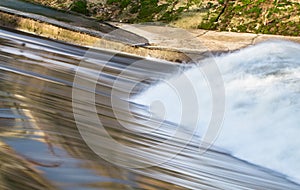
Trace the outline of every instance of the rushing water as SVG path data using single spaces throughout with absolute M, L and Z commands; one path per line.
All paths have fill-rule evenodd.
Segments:
M 224 81 L 226 96 L 226 111 L 224 123 L 216 142 L 216 146 L 200 155 L 197 141 L 202 132 L 201 126 L 207 124 L 212 102 L 206 97 L 205 93 L 200 96 L 198 92 L 207 88 L 199 74 L 197 66 L 182 65 L 120 54 L 116 55 L 112 52 L 97 50 L 90 51 L 86 49 L 9 31 L 1 30 L 0 35 L 0 120 L 1 148 L 1 159 L 7 159 L 6 167 L 1 167 L 0 185 L 18 189 L 17 183 L 23 184 L 22 189 L 38 189 L 41 181 L 49 188 L 70 189 L 244 189 L 299 189 L 299 185 L 289 180 L 299 177 L 297 162 L 300 158 L 298 138 L 299 114 L 299 45 L 285 42 L 266 43 L 229 55 L 217 57 L 214 62 L 219 66 Z M 187 75 L 196 82 L 195 90 L 199 100 L 199 106 L 206 107 L 207 111 L 199 110 L 204 119 L 197 122 L 199 128 L 193 140 L 183 145 L 180 136 L 168 141 L 167 146 L 159 146 L 141 155 L 127 154 L 104 142 L 97 145 L 101 152 L 102 158 L 92 151 L 93 147 L 81 135 L 78 124 L 92 131 L 99 124 L 89 117 L 95 107 L 99 118 L 108 133 L 121 144 L 136 148 L 143 148 L 164 142 L 174 133 L 174 129 L 179 122 L 188 135 L 190 121 L 186 118 L 182 124 L 177 118 L 182 114 L 178 110 L 178 101 L 166 83 Z M 148 164 L 166 157 L 172 157 L 161 164 L 148 167 L 121 167 L 129 163 Z M 164 121 L 160 119 L 162 107 L 160 103 L 164 103 Z M 16 172 L 25 167 L 31 168 L 27 173 Z M 150 110 L 152 100 L 161 100 Z M 74 100 L 74 92 L 78 92 L 81 97 Z M 90 94 L 94 94 L 95 103 L 88 98 Z M 137 120 L 126 120 L 132 114 Z M 134 67 L 130 67 L 134 62 L 140 62 Z M 176 152 L 176 147 L 182 148 L 181 152 Z M 126 108 L 124 103 L 128 103 L 130 111 Z M 158 124 L 163 127 L 154 128 Z
M 270 41 L 229 54 L 201 61 L 200 64 L 203 63 L 217 64 L 224 80 L 224 85 L 226 93 L 226 116 L 221 130 L 214 144 L 218 147 L 220 147 L 241 159 L 269 168 L 287 175 L 293 180 L 300 181 L 300 169 L 299 165 L 300 157 L 300 141 L 298 137 L 300 133 L 300 57 L 298 52 L 300 52 L 300 45 L 292 42 L 284 41 Z M 164 117 L 168 120 L 190 126 L 190 120 L 183 122 L 178 119 L 183 114 L 176 111 L 175 107 L 180 107 L 180 96 L 176 96 L 176 93 L 169 88 L 170 84 L 177 84 L 173 81 L 182 81 L 182 76 L 169 79 L 169 83 L 161 83 L 152 87 L 137 98 L 136 101 L 144 104 L 150 106 L 154 100 L 162 100 L 165 105 L 165 113 Z M 194 87 L 199 101 L 198 104 L 200 115 L 198 123 L 198 133 L 203 134 L 205 126 L 208 126 L 213 103 L 210 99 L 210 91 L 204 79 L 199 71 L 199 65 L 181 74 L 189 77 L 194 83 Z M 168 98 L 163 98 L 171 92 Z

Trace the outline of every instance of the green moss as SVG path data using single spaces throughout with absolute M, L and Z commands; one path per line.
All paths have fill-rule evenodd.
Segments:
M 197 27 L 201 29 L 211 30 L 212 26 L 212 23 L 207 22 L 203 22 Z
M 241 2 L 244 4 L 250 4 L 251 2 L 251 0 L 242 0 Z
M 120 7 L 120 8 L 124 8 L 128 6 L 131 2 L 131 0 L 123 0 L 122 2 L 121 0 Z
M 247 32 L 247 26 L 243 25 L 238 25 L 240 26 L 237 26 L 238 31 L 241 32 Z
M 75 0 L 71 6 L 71 11 L 72 11 L 83 14 L 88 14 L 87 5 L 87 4 L 86 0 L 77 0 L 76 2 Z
M 244 13 L 248 14 L 255 13 L 257 15 L 259 15 L 260 14 L 262 9 L 259 7 L 255 7 L 257 6 L 251 8 Z
M 108 1 L 105 3 L 110 4 L 121 2 L 118 0 L 106 0 Z
M 141 7 L 137 5 L 133 5 L 130 9 L 130 13 L 133 14 L 138 13 L 138 12 L 140 8 Z

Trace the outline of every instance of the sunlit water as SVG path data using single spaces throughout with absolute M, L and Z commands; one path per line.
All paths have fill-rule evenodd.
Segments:
M 227 151 L 231 154 L 246 161 L 260 165 L 269 168 L 287 175 L 293 180 L 300 181 L 300 140 L 298 137 L 300 130 L 300 45 L 295 43 L 284 41 L 273 41 L 264 43 L 238 51 L 228 55 L 219 56 L 212 59 L 207 59 L 200 62 L 200 64 L 208 63 L 217 65 L 224 81 L 226 107 L 225 112 L 226 113 L 224 121 L 214 145 Z M 137 97 L 134 101 L 150 105 L 155 100 L 162 100 L 165 106 L 163 117 L 168 120 L 188 126 L 190 125 L 190 120 L 181 121 L 182 113 L 175 108 L 181 106 L 180 97 L 170 88 L 170 84 L 175 84 L 182 80 L 182 75 L 171 79 L 165 83 L 161 83 L 152 87 Z M 212 110 L 212 101 L 208 82 L 204 79 L 205 74 L 200 73 L 201 64 L 181 74 L 189 77 L 194 82 L 193 86 L 196 90 L 196 94 L 198 98 L 199 117 L 198 126 L 198 135 L 202 135 L 208 125 L 210 118 L 214 119 L 211 114 Z M 156 111 L 156 115 L 160 115 L 160 111 Z
M 212 106 L 207 84 L 198 69 L 205 62 L 211 62 L 212 59 L 197 63 L 200 65 L 181 65 L 155 60 L 148 60 L 126 55 L 115 55 L 110 52 L 95 50 L 87 53 L 86 49 L 2 30 L 0 30 L 0 127 L 1 141 L 9 146 L 19 158 L 30 167 L 36 169 L 39 176 L 52 186 L 59 189 L 231 189 L 299 189 L 298 185 L 291 181 L 299 178 L 299 129 L 299 54 L 300 45 L 286 42 L 273 42 L 261 44 L 232 54 L 220 56 L 213 60 L 219 67 L 224 83 L 226 97 L 225 118 L 217 140 L 212 148 L 203 154 L 199 153 L 198 143 L 210 119 Z M 117 154 L 116 150 L 108 145 L 100 145 L 104 154 L 112 154 L 112 163 L 102 159 L 92 151 L 82 138 L 75 123 L 79 121 L 92 130 L 98 124 L 91 120 L 80 118 L 75 122 L 72 95 L 74 88 L 84 92 L 94 91 L 88 88 L 93 81 L 97 81 L 95 94 L 95 100 L 98 116 L 107 131 L 118 141 L 132 147 L 146 147 L 163 142 L 173 134 L 176 127 L 183 127 L 187 134 L 193 134 L 193 141 L 186 144 L 181 152 L 175 154 L 173 147 L 182 147 L 182 138 L 174 139 L 169 142 L 169 148 L 163 146 L 148 154 L 139 155 L 142 163 L 174 155 L 171 159 L 159 165 L 143 168 L 124 168 L 113 164 L 113 161 L 129 163 L 136 158 L 132 155 Z M 180 120 L 182 114 L 179 108 L 178 93 L 174 95 L 170 85 L 172 80 L 179 80 L 183 75 L 188 76 L 194 82 L 198 103 L 188 108 L 199 108 L 199 118 L 196 131 L 189 131 L 193 127 L 188 119 Z M 94 106 L 89 99 L 82 98 L 78 103 L 81 112 L 88 116 L 92 110 L 87 108 Z M 18 173 L 14 174 L 16 182 L 29 181 L 23 188 L 31 189 L 34 182 Z M 129 103 L 131 111 L 118 104 L 112 105 L 119 100 Z M 7 176 L 13 171 L 1 168 L 1 176 Z M 75 73 L 81 77 L 81 83 L 73 84 Z M 124 124 L 116 119 L 117 112 L 128 125 L 124 129 Z M 132 113 L 137 120 L 126 120 Z M 140 62 L 134 67 L 127 68 L 134 62 Z M 0 183 L 9 184 L 3 177 Z M 157 122 L 161 128 L 155 129 Z M 159 119 L 164 116 L 164 123 Z M 99 65 L 102 69 L 99 76 Z

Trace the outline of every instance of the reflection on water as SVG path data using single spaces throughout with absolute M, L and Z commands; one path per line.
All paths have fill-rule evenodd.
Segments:
M 227 154 L 211 150 L 203 155 L 199 155 L 197 148 L 191 144 L 173 159 L 161 165 L 138 169 L 128 169 L 116 166 L 100 158 L 90 150 L 81 137 L 75 124 L 72 107 L 72 86 L 76 67 L 83 59 L 86 49 L 35 38 L 2 30 L 0 30 L 0 140 L 1 165 L 0 184 L 1 189 L 20 189 L 17 184 L 22 185 L 22 189 L 114 189 L 260 189 L 300 189 L 297 185 L 287 180 L 281 175 L 234 158 Z M 141 133 L 135 134 L 120 127 L 119 122 L 115 119 L 109 102 L 111 87 L 118 74 L 122 72 L 127 65 L 142 58 L 120 55 L 113 58 L 109 64 L 103 69 L 97 85 L 96 105 L 101 120 L 109 133 L 120 142 L 136 146 L 145 146 L 163 141 L 166 137 L 168 128 L 162 133 L 149 135 Z M 135 88 L 132 93 L 137 93 L 146 88 L 153 82 L 166 78 L 181 71 L 180 66 L 154 61 L 145 61 L 145 64 L 124 74 L 123 86 L 117 94 L 122 98 L 122 92 L 131 81 L 143 80 Z M 101 60 L 89 59 L 83 71 L 88 73 L 86 82 L 97 75 L 97 71 L 93 71 L 94 66 L 104 64 Z M 96 51 L 97 57 L 108 56 L 110 52 Z M 171 149 L 155 153 L 161 156 L 172 153 Z M 144 112 L 139 112 L 137 108 L 136 116 L 148 118 Z M 128 158 L 117 155 L 119 160 L 130 161 Z M 93 127 L 94 123 L 86 121 L 86 127 Z M 174 141 L 170 146 L 180 146 L 179 141 Z M 114 147 L 105 146 L 107 152 Z M 77 86 L 83 90 L 88 90 L 81 86 Z M 136 127 L 142 126 L 135 122 Z M 165 125 L 173 125 L 169 123 Z

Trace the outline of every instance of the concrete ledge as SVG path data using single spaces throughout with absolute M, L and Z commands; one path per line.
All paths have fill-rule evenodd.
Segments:
M 110 23 L 124 30 L 130 31 L 143 37 L 147 39 L 152 47 L 164 49 L 173 49 L 181 51 L 199 53 L 200 55 L 206 52 L 228 52 L 233 51 L 268 40 L 287 40 L 300 43 L 300 37 L 294 37 L 275 35 L 254 34 L 248 33 L 222 32 L 213 31 L 209 31 L 198 29 L 183 30 L 183 29 L 162 26 L 142 25 L 135 25 L 119 23 Z
M 120 51 L 145 57 L 149 56 L 156 58 L 179 62 L 184 61 L 189 61 L 190 59 L 187 55 L 175 49 L 164 49 L 143 47 L 135 46 L 98 37 L 92 36 L 92 35 L 68 29 L 44 22 L 26 17 L 0 11 L 0 26 L 18 30 L 49 38 L 78 45 L 98 48 L 102 48 Z

